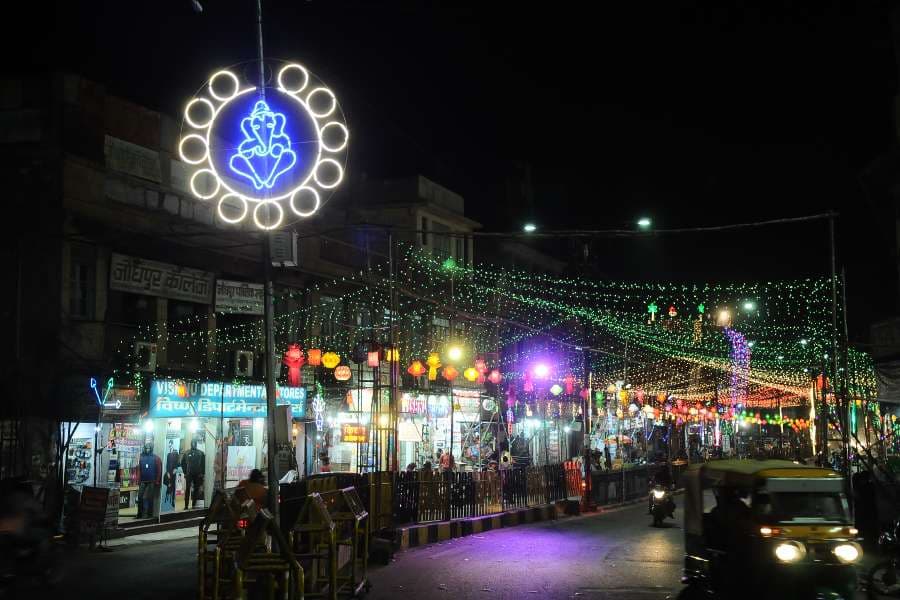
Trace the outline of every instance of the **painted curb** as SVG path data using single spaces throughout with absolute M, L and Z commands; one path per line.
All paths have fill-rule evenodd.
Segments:
M 400 549 L 404 550 L 412 548 L 493 530 L 535 522 L 557 519 L 562 508 L 561 504 L 551 504 L 541 506 L 510 510 L 503 513 L 456 520 L 448 522 L 439 522 L 415 525 L 399 528 L 400 536 Z

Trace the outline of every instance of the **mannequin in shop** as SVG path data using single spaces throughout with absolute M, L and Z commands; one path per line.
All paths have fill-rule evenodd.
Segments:
M 154 516 L 154 501 L 158 496 L 163 471 L 161 459 L 153 453 L 153 445 L 149 442 L 144 444 L 144 448 L 139 458 L 140 474 L 140 480 L 138 496 L 138 511 L 137 518 L 148 518 Z
M 170 439 L 168 451 L 166 455 L 166 464 L 164 481 L 163 482 L 166 487 L 166 491 L 165 500 L 169 508 L 174 508 L 177 476 L 176 478 L 176 470 L 179 465 L 179 454 L 173 443 Z
M 186 452 L 182 458 L 182 467 L 185 477 L 185 511 L 190 507 L 196 507 L 197 501 L 202 498 L 203 491 L 203 483 L 205 472 L 205 454 L 197 448 L 197 441 L 192 439 L 190 450 Z

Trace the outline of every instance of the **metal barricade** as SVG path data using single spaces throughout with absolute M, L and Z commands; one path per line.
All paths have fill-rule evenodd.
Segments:
M 249 528 L 233 558 L 234 572 L 232 588 L 235 600 L 248 600 L 248 594 L 252 592 L 254 597 L 277 598 L 284 600 L 300 600 L 304 598 L 304 570 L 295 557 L 288 542 L 275 522 L 273 516 L 267 510 L 262 509 Z
M 289 503 L 299 503 L 300 507 L 290 528 L 289 537 L 292 551 L 307 573 L 304 592 L 308 598 L 335 598 L 337 587 L 337 545 L 336 526 L 319 492 L 313 492 L 304 498 L 292 498 Z
M 233 492 L 217 490 L 205 517 L 199 528 L 198 543 L 198 597 L 202 600 L 217 600 L 230 596 L 232 575 L 231 570 L 231 558 L 239 547 L 243 539 L 246 527 L 252 522 L 256 515 L 256 505 L 238 490 Z
M 368 576 L 369 532 L 369 514 L 355 488 L 349 487 L 333 492 L 322 494 L 323 501 L 335 526 L 337 557 L 334 580 L 336 581 L 335 593 L 331 598 L 344 597 L 355 597 L 364 590 L 368 591 L 371 586 Z

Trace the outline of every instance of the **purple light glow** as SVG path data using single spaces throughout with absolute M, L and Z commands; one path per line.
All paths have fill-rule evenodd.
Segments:
M 539 363 L 534 366 L 533 371 L 535 377 L 539 379 L 548 379 L 550 372 L 550 367 L 545 363 Z

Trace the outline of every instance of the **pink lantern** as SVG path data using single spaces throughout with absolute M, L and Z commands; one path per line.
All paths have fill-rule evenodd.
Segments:
M 377 368 L 380 363 L 380 355 L 379 351 L 375 350 L 376 351 L 369 351 L 367 354 L 367 365 L 372 368 Z
M 493 369 L 488 376 L 488 380 L 493 384 L 498 385 L 502 380 L 502 376 L 501 372 L 497 369 Z
M 566 394 L 570 394 L 574 393 L 574 379 L 575 381 L 574 375 L 570 374 L 564 378 L 565 390 Z

